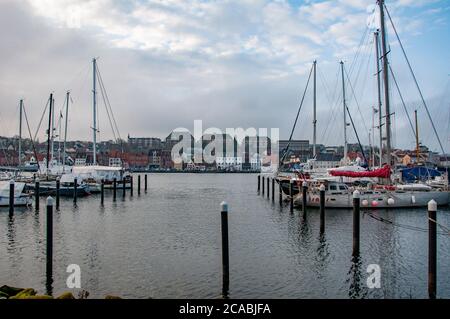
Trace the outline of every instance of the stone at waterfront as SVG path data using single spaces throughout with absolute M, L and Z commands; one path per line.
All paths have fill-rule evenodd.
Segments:
M 56 299 L 76 299 L 71 292 L 64 292 L 64 293 L 57 297 Z

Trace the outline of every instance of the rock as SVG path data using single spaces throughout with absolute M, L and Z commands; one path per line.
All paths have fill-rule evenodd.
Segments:
M 16 295 L 25 289 L 23 288 L 12 287 L 7 285 L 4 285 L 0 287 L 0 293 L 7 295 L 9 297 L 15 296 Z
M 122 298 L 117 296 L 111 295 L 107 295 L 106 294 L 105 299 L 122 299 Z
M 26 299 L 27 297 L 36 295 L 37 291 L 31 288 L 28 288 L 23 290 L 14 296 L 10 297 L 10 299 Z
M 64 292 L 64 293 L 57 297 L 56 299 L 76 299 L 71 292 Z
M 48 295 L 33 295 L 31 296 L 30 296 L 22 298 L 20 299 L 53 299 L 53 297 Z

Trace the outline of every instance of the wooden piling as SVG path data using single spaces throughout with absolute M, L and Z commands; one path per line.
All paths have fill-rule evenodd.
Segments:
M 257 192 L 260 193 L 260 187 L 261 177 L 259 174 L 257 177 Z
M 306 216 L 307 206 L 307 192 L 308 188 L 307 183 L 308 182 L 304 181 L 302 183 L 302 208 L 304 217 Z
M 264 196 L 265 188 L 265 179 L 264 181 L 265 177 L 263 175 L 262 177 L 262 196 Z
M 46 202 L 46 278 L 52 278 L 53 260 L 53 198 L 49 196 Z
M 134 179 L 132 175 L 130 177 L 130 196 L 133 197 L 134 191 Z
M 9 191 L 9 216 L 12 217 L 14 213 L 14 197 L 15 185 L 14 180 L 10 180 Z
M 104 179 L 102 179 L 101 182 L 101 204 L 103 207 L 104 203 Z
M 290 199 L 290 212 L 293 212 L 294 208 L 293 201 L 293 188 L 294 180 L 291 179 L 290 182 L 290 193 L 289 191 Z
M 117 191 L 117 179 L 118 178 L 114 177 L 113 182 L 113 201 L 116 201 Z
M 221 223 L 222 245 L 222 259 L 223 281 L 223 293 L 224 297 L 228 295 L 229 287 L 229 251 L 228 228 L 228 205 L 224 200 L 221 204 Z
M 138 186 L 137 184 L 138 188 L 138 195 L 142 194 L 141 193 L 141 175 L 138 175 Z
M 357 257 L 355 256 L 359 256 L 360 250 L 360 193 L 357 189 L 353 193 L 353 249 L 352 256 Z
M 270 177 L 267 177 L 267 198 L 269 198 L 270 194 Z
M 147 191 L 147 174 L 145 174 L 144 179 L 144 189 L 146 193 Z
M 282 206 L 282 188 L 281 181 L 279 178 L 278 182 L 279 186 L 279 205 Z
M 74 179 L 74 185 L 73 200 L 74 205 L 76 205 L 77 201 L 77 188 L 78 186 L 77 181 L 78 183 L 76 176 Z
M 275 192 L 275 180 L 276 179 L 272 178 L 272 202 L 274 202 L 275 198 L 274 200 Z
M 320 228 L 320 232 L 322 235 L 325 231 L 325 185 L 321 183 L 320 188 Z
M 122 196 L 124 200 L 126 196 L 126 183 L 125 178 L 122 178 Z
M 56 210 L 59 210 L 60 204 L 60 177 L 57 177 L 56 180 Z
M 40 191 L 40 182 L 39 178 L 36 178 L 35 181 L 35 210 L 38 211 L 39 211 L 39 207 Z
M 431 199 L 428 203 L 428 218 L 429 232 L 428 230 L 429 237 L 428 244 L 429 248 L 428 255 L 428 293 L 430 299 L 436 299 L 437 281 L 437 218 L 437 202 Z

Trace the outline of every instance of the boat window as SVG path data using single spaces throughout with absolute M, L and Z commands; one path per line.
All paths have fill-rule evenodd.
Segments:
M 337 186 L 335 185 L 330 185 L 329 188 L 329 190 L 337 190 Z
M 346 186 L 342 185 L 340 185 L 339 188 L 341 190 L 346 190 L 347 189 Z

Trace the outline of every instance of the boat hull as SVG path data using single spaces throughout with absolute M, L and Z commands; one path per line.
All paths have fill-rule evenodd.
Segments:
M 422 207 L 426 207 L 430 200 L 435 200 L 438 206 L 443 206 L 449 204 L 450 193 L 446 191 L 437 191 L 421 192 L 411 191 L 399 192 L 393 191 L 391 192 L 380 193 L 374 192 L 363 192 L 360 194 L 361 202 L 361 208 L 379 209 L 380 208 L 401 208 Z M 326 194 L 325 208 L 344 208 L 348 209 L 353 207 L 353 197 L 351 193 L 344 193 L 340 194 Z M 312 207 L 320 207 L 320 197 L 319 192 L 308 192 L 307 197 L 307 206 Z M 302 195 L 298 194 L 294 200 L 294 206 L 302 206 Z

